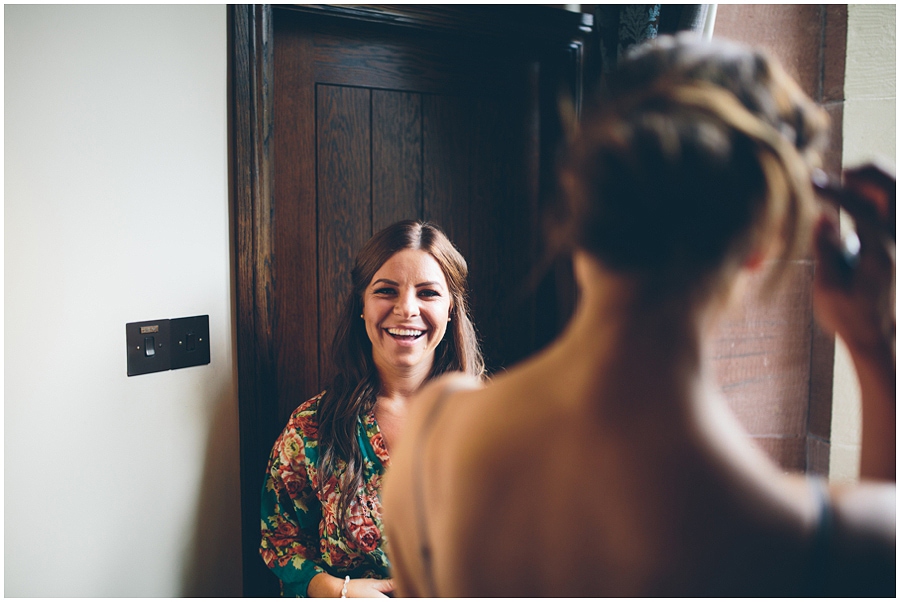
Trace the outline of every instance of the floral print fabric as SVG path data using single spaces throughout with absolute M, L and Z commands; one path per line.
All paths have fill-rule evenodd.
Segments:
M 364 483 L 347 510 L 345 524 L 352 538 L 345 537 L 338 525 L 339 478 L 334 476 L 325 483 L 320 483 L 316 464 L 318 459 L 316 413 L 322 393 L 298 406 L 273 447 L 262 492 L 261 517 L 262 538 L 260 552 L 265 564 L 281 579 L 283 595 L 305 597 L 309 581 L 317 574 L 325 572 L 340 578 L 348 575 L 352 578 L 388 578 L 390 566 L 385 552 L 380 495 L 382 477 L 389 461 L 383 437 L 371 411 L 358 418 L 357 436 L 364 463 Z M 339 471 L 344 466 L 342 461 L 338 466 Z

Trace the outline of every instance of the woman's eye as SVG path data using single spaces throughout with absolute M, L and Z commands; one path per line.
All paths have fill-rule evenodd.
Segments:
M 388 288 L 379 288 L 374 291 L 374 294 L 381 295 L 387 295 L 394 294 L 394 289 Z
M 420 291 L 420 295 L 426 297 L 438 297 L 441 295 L 437 291 L 425 289 L 425 290 Z

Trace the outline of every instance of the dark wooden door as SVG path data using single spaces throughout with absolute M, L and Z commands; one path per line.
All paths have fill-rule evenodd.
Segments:
M 276 8 L 242 7 L 234 9 L 235 52 L 235 206 L 245 594 L 271 594 L 275 583 L 258 558 L 258 500 L 266 456 L 278 432 L 297 405 L 323 388 L 330 374 L 328 351 L 355 253 L 374 232 L 399 219 L 425 219 L 441 226 L 469 262 L 472 311 L 490 370 L 500 370 L 540 348 L 554 336 L 565 317 L 550 277 L 534 289 L 524 285 L 541 253 L 541 216 L 552 190 L 554 154 L 561 139 L 556 104 L 561 87 L 577 97 L 582 58 L 580 37 L 590 31 L 582 16 L 548 7 Z

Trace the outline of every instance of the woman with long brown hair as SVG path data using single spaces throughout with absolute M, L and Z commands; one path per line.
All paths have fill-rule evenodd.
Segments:
M 896 561 L 894 278 L 895 182 L 889 175 L 872 169 L 847 172 L 843 188 L 823 186 L 857 218 L 860 253 L 839 247 L 836 227 L 815 205 L 811 178 L 828 119 L 770 57 L 737 45 L 667 37 L 645 46 L 621 65 L 599 105 L 583 120 L 560 174 L 565 203 L 559 214 L 558 240 L 572 258 L 580 298 L 572 320 L 553 345 L 483 386 L 463 376 L 447 376 L 422 390 L 385 484 L 384 501 L 397 592 L 404 596 L 740 596 L 895 595 Z M 814 295 L 817 318 L 847 342 L 859 376 L 863 402 L 862 483 L 830 487 L 823 479 L 787 474 L 756 448 L 730 411 L 711 366 L 718 322 L 759 270 L 774 265 L 771 287 L 788 261 L 816 250 Z
M 403 427 L 412 395 L 427 381 L 448 371 L 460 371 L 477 380 L 484 375 L 484 364 L 467 308 L 467 263 L 439 228 L 426 222 L 404 221 L 393 224 L 373 236 L 359 252 L 352 273 L 352 290 L 348 292 L 332 347 L 335 375 L 327 389 L 298 407 L 273 447 L 262 495 L 262 558 L 281 580 L 283 595 L 318 597 L 380 597 L 392 591 L 381 516 L 380 481 L 390 461 L 390 453 Z

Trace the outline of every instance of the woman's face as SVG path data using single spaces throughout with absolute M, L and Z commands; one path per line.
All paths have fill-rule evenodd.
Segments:
M 426 251 L 406 249 L 395 253 L 376 272 L 363 295 L 363 313 L 367 333 L 372 345 L 373 359 L 378 370 L 406 371 L 411 368 L 431 369 L 435 349 L 444 337 L 451 309 L 451 299 L 445 276 L 436 260 Z

